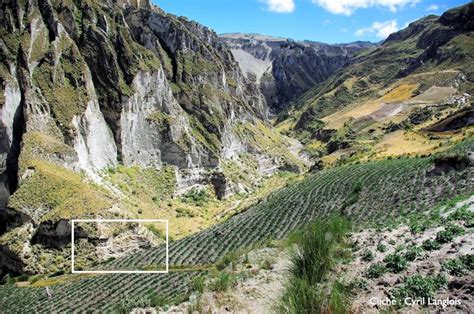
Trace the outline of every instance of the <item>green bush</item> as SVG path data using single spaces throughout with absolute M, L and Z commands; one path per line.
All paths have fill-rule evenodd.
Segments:
M 231 251 L 226 254 L 216 263 L 216 267 L 218 270 L 222 270 L 226 268 L 226 267 L 230 265 L 231 265 L 233 269 L 239 257 L 238 252 L 234 251 Z
M 193 290 L 198 292 L 202 294 L 205 288 L 205 277 L 203 276 L 197 276 L 193 278 L 192 283 Z
M 386 252 L 387 248 L 386 245 L 382 244 L 384 243 L 379 243 L 377 247 L 377 250 L 380 252 Z
M 185 203 L 193 204 L 199 206 L 203 206 L 210 200 L 210 196 L 207 190 L 203 189 L 199 190 L 198 189 L 194 189 L 189 192 L 181 196 L 181 201 Z
M 190 217 L 192 218 L 196 216 L 190 209 L 186 208 L 177 208 L 176 211 L 177 215 L 176 216 L 177 218 L 184 217 Z
M 393 253 L 385 257 L 384 261 L 386 264 L 386 268 L 391 271 L 395 273 L 398 273 L 406 269 L 408 264 L 406 258 L 401 255 L 397 253 Z
M 461 227 L 457 225 L 448 225 L 445 229 L 445 230 L 438 232 L 436 236 L 436 241 L 440 243 L 448 243 L 452 241 L 456 237 L 460 235 L 464 234 L 464 229 Z
M 436 291 L 447 284 L 447 279 L 440 275 L 433 277 L 429 276 L 425 277 L 419 274 L 406 278 L 402 286 L 399 288 L 392 291 L 392 295 L 397 301 L 398 305 L 404 304 L 403 301 L 406 298 L 419 299 L 423 299 L 425 304 L 426 304 L 429 298 L 434 298 Z
M 361 256 L 361 260 L 365 262 L 369 262 L 373 260 L 374 259 L 374 255 L 371 250 L 366 249 L 362 254 Z
M 465 255 L 455 259 L 443 263 L 442 268 L 443 270 L 448 272 L 451 275 L 455 276 L 460 277 L 469 273 L 469 272 L 474 270 L 474 254 L 469 254 L 471 255 Z
M 417 259 L 419 259 L 422 255 L 423 250 L 422 249 L 420 246 L 411 246 L 404 255 L 405 259 L 408 261 L 414 261 Z
M 304 232 L 301 240 L 298 244 L 298 249 L 292 254 L 291 259 L 292 265 L 289 271 L 296 277 L 305 279 L 311 284 L 315 284 L 322 281 L 324 277 L 332 268 L 336 264 L 335 256 L 340 248 L 340 242 L 350 228 L 349 222 L 342 218 L 334 218 L 327 221 L 320 221 L 308 227 Z
M 170 303 L 170 299 L 169 301 L 167 298 L 160 294 L 156 293 L 153 293 L 149 296 L 150 304 L 153 307 L 162 307 Z
M 458 209 L 449 215 L 448 218 L 449 221 L 464 221 L 466 222 L 471 220 L 474 219 L 474 212 L 470 211 L 467 207 L 468 206 L 465 206 Z
M 378 278 L 382 276 L 387 270 L 386 266 L 381 263 L 375 263 L 371 265 L 370 266 L 366 272 L 365 275 L 366 278 Z
M 436 241 L 431 239 L 426 239 L 422 244 L 423 249 L 427 251 L 431 251 L 438 250 L 441 248 L 441 244 L 440 243 Z

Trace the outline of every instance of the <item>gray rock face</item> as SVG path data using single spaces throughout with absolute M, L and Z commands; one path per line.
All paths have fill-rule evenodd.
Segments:
M 253 80 L 258 84 L 268 103 L 276 112 L 284 110 L 291 101 L 297 98 L 317 84 L 322 82 L 346 64 L 349 58 L 359 51 L 375 46 L 375 44 L 364 42 L 332 45 L 309 41 L 294 41 L 290 39 L 278 38 L 260 35 L 248 34 L 225 34 L 220 37 L 231 49 L 243 72 L 248 78 Z
M 0 48 L 0 75 L 2 102 L 0 108 L 0 174 L 3 173 L 0 189 L 0 204 L 7 205 L 9 194 L 16 190 L 10 182 L 26 180 L 39 176 L 36 168 L 63 167 L 70 171 L 83 172 L 92 180 L 107 187 L 101 175 L 104 170 L 118 165 L 160 168 L 164 164 L 175 166 L 179 172 L 177 186 L 178 192 L 203 183 L 212 184 L 209 173 L 215 170 L 220 172 L 223 161 L 246 154 L 280 163 L 257 142 L 265 138 L 252 137 L 237 130 L 243 124 L 255 125 L 268 117 L 268 108 L 264 97 L 257 86 L 243 74 L 229 49 L 213 31 L 195 22 L 168 14 L 144 0 L 94 0 L 86 2 L 54 1 L 33 2 L 29 5 L 10 2 L 0 7 L 3 18 L 0 29 L 9 34 Z M 35 221 L 46 214 L 51 206 L 37 206 L 26 210 Z M 265 168 L 279 168 L 278 164 L 272 164 Z

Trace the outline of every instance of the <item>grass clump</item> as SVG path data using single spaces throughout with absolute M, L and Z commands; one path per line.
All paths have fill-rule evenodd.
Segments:
M 346 219 L 335 217 L 324 221 L 320 221 L 304 229 L 296 243 L 296 248 L 291 257 L 290 278 L 286 286 L 285 291 L 277 307 L 279 312 L 294 313 L 348 312 L 350 304 L 350 288 L 337 279 L 329 280 L 329 276 L 334 266 L 344 258 L 346 249 L 345 237 L 350 228 L 350 224 Z
M 216 263 L 216 267 L 218 270 L 222 270 L 226 268 L 226 267 L 230 265 L 233 269 L 238 260 L 239 254 L 239 252 L 235 251 L 231 251 L 226 254 Z
M 193 278 L 192 282 L 192 286 L 193 290 L 199 292 L 199 293 L 203 293 L 206 286 L 205 281 L 205 277 L 203 276 L 197 276 Z
M 235 286 L 237 282 L 237 278 L 232 274 L 228 272 L 224 271 L 220 271 L 217 276 L 210 284 L 210 290 L 216 292 L 224 292 L 229 290 L 230 288 Z

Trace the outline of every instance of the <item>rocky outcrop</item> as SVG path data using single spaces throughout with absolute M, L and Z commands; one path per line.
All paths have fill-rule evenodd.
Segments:
M 268 117 L 268 108 L 264 97 L 257 86 L 243 75 L 231 52 L 213 31 L 195 22 L 168 14 L 146 0 L 38 1 L 4 1 L 0 7 L 0 207 L 8 207 L 9 223 L 0 226 L 1 232 L 13 232 L 26 222 L 32 221 L 24 240 L 34 246 L 56 249 L 68 244 L 70 233 L 65 221 L 77 217 L 107 217 L 111 215 L 127 216 L 131 201 L 125 201 L 127 188 L 108 181 L 107 173 L 119 167 L 157 170 L 175 168 L 175 193 L 181 194 L 196 186 L 213 186 L 219 199 L 238 191 L 249 191 L 266 173 L 266 169 L 297 164 L 298 160 L 285 147 L 287 143 L 279 138 L 263 120 Z M 273 163 L 257 169 L 255 177 L 241 184 L 236 176 L 230 181 L 224 167 L 228 160 L 239 160 L 242 155 L 269 160 Z M 282 151 L 288 153 L 284 159 L 276 158 Z M 7 252 L 12 246 L 7 243 L 4 247 Z M 269 146 L 268 137 L 276 139 Z M 241 132 L 242 125 L 246 125 L 246 132 Z M 236 162 L 236 168 L 245 164 Z
M 297 98 L 317 84 L 322 82 L 346 64 L 348 59 L 358 52 L 376 45 L 366 42 L 359 42 L 347 44 L 338 44 L 332 45 L 309 41 L 295 41 L 288 39 L 251 34 L 225 34 L 220 36 L 231 49 L 243 72 L 247 77 L 258 84 L 268 103 L 276 112 L 284 110 L 291 101 Z
M 3 17 L 1 28 L 6 35 L 1 46 L 3 59 L 1 71 L 3 102 L 0 108 L 4 133 L 1 146 L 5 188 L 0 188 L 0 193 L 7 198 L 10 191 L 8 181 L 23 177 L 28 169 L 34 170 L 39 162 L 47 162 L 75 171 L 83 171 L 96 182 L 101 183 L 100 171 L 121 164 L 126 166 L 159 167 L 165 163 L 183 170 L 220 168 L 221 161 L 242 153 L 267 154 L 236 134 L 235 127 L 241 123 L 254 123 L 258 120 L 266 118 L 268 109 L 264 98 L 256 86 L 242 74 L 232 54 L 213 31 L 197 23 L 168 14 L 146 1 L 90 1 L 86 3 L 63 1 L 30 1 L 26 3 L 4 3 L 1 8 Z M 13 149 L 20 146 L 22 136 L 28 137 L 28 151 Z M 29 171 L 26 177 L 35 176 L 37 172 Z M 7 160 L 12 160 L 11 166 L 7 167 Z M 20 154 L 20 162 L 15 162 Z

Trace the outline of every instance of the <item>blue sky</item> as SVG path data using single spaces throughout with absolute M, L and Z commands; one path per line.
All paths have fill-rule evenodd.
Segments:
M 247 33 L 257 33 L 301 40 L 306 39 L 329 43 L 342 43 L 360 40 L 367 40 L 375 42 L 382 40 L 390 33 L 404 27 L 409 23 L 429 14 L 435 14 L 439 15 L 447 9 L 469 2 L 468 0 L 151 0 L 156 4 L 169 13 L 185 16 L 212 28 L 218 33 L 240 32 Z

